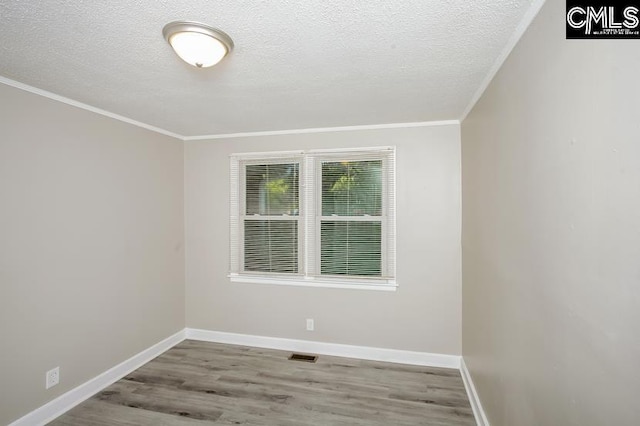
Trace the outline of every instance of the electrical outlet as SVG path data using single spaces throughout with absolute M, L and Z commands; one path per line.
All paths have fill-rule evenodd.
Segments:
M 55 367 L 54 369 L 47 371 L 46 376 L 46 389 L 48 389 L 58 384 L 59 383 L 60 375 L 59 367 Z
M 306 319 L 306 330 L 309 331 L 314 331 L 314 319 Z

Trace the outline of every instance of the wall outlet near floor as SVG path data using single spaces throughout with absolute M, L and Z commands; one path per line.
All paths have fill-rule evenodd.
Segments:
M 314 319 L 306 319 L 306 330 L 309 331 L 314 331 Z
M 60 375 L 59 367 L 55 367 L 55 368 L 50 370 L 46 372 L 46 389 L 48 389 L 58 384 L 59 383 Z

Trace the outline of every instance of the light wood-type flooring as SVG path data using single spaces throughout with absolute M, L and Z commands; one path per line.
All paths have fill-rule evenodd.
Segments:
M 289 352 L 186 340 L 71 410 L 48 425 L 55 426 L 136 426 L 143 425 L 164 426 L 233 425 L 316 426 L 361 425 L 385 426 L 402 425 L 428 425 L 439 426 L 476 425 L 460 374 L 457 370 L 368 361 L 320 355 L 316 363 L 287 360 Z

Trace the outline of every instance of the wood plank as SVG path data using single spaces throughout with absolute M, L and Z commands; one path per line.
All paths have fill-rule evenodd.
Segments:
M 89 426 L 166 425 L 190 426 L 201 425 L 272 425 L 276 426 L 351 425 L 387 425 L 473 426 L 475 422 L 459 371 L 451 369 L 433 368 L 323 356 L 315 364 L 287 360 L 289 352 L 186 340 L 52 422 L 53 426 L 85 425 Z
M 201 426 L 210 425 L 213 423 L 200 421 L 162 413 L 134 408 L 123 405 L 118 405 L 110 404 L 92 398 L 85 401 L 81 404 L 49 424 L 57 426 L 168 426 Z

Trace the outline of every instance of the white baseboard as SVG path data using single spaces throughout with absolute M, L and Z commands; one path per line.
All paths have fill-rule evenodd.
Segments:
M 186 339 L 257 347 L 344 357 L 434 367 L 461 369 L 463 379 L 479 426 L 489 426 L 465 367 L 460 356 L 360 346 L 249 335 L 186 328 L 169 337 L 53 400 L 13 422 L 8 426 L 41 426 L 51 421 L 174 346 Z M 480 422 L 481 415 L 484 423 Z
M 476 420 L 477 426 L 490 426 L 490 424 L 485 413 L 470 374 L 467 368 L 463 358 L 461 358 L 461 362 L 460 369 L 462 377 L 470 402 Z
M 38 426 L 46 424 L 82 402 L 156 357 L 185 339 L 185 331 L 184 329 L 148 348 L 110 369 L 62 395 L 13 422 L 9 426 Z
M 401 350 L 359 346 L 311 341 L 248 335 L 187 328 L 186 333 L 186 338 L 196 340 L 256 347 L 283 350 L 352 358 L 426 366 L 459 369 L 460 367 L 460 356 L 419 352 Z

